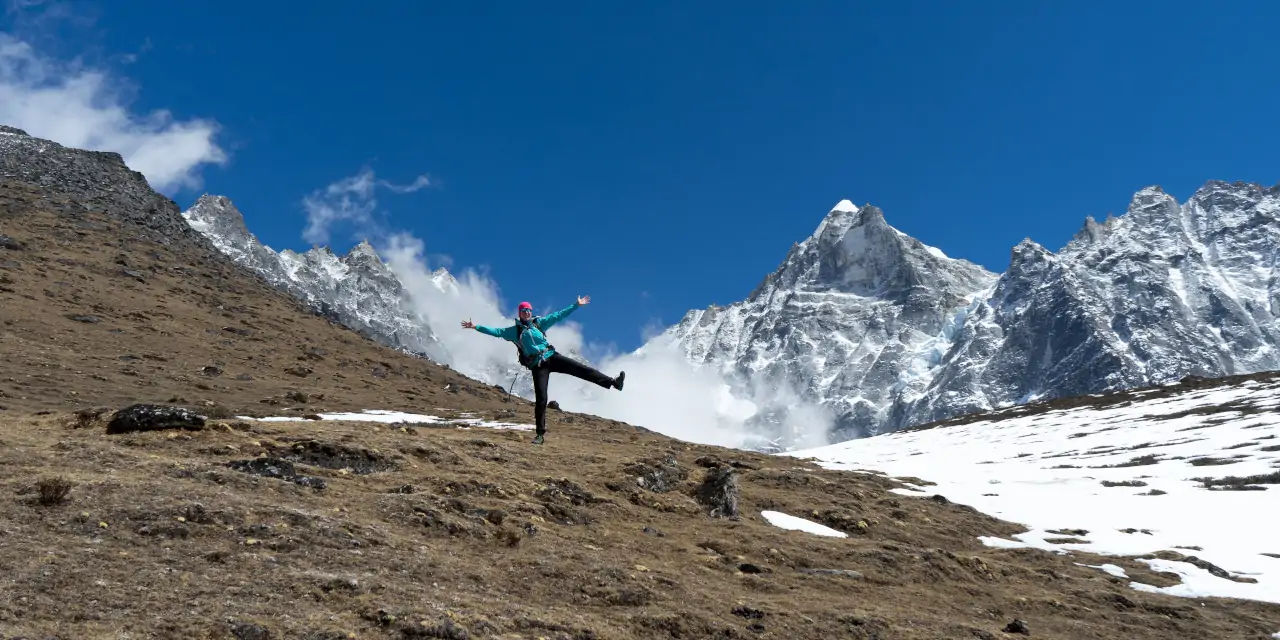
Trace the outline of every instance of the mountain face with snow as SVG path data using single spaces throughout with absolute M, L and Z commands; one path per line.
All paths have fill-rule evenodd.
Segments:
M 327 247 L 318 247 L 299 254 L 287 249 L 278 253 L 261 243 L 247 228 L 241 213 L 227 197 L 206 195 L 201 197 L 183 216 L 191 227 L 202 234 L 232 260 L 255 271 L 274 286 L 289 293 L 324 315 L 385 345 L 428 356 L 439 361 L 444 359 L 439 342 L 428 326 L 412 309 L 403 285 L 367 242 L 362 242 L 344 256 L 338 256 Z M 438 274 L 437 286 L 446 287 L 451 279 L 447 272 Z
M 1280 189 L 1217 181 L 1206 184 L 1184 205 L 1154 186 L 1136 194 L 1126 215 L 1098 223 L 1090 218 L 1073 240 L 1056 255 L 1028 239 L 1014 248 L 1009 269 L 999 277 L 963 260 L 951 259 L 888 226 L 878 208 L 841 202 L 746 300 L 727 306 L 691 311 L 663 336 L 677 343 L 691 362 L 720 369 L 743 393 L 751 393 L 752 381 L 770 381 L 830 410 L 836 425 L 829 439 L 871 435 L 959 415 L 1028 401 L 1164 383 L 1187 375 L 1218 376 L 1280 368 L 1280 300 L 1277 296 L 1276 260 L 1280 252 Z M 786 410 L 786 403 L 766 404 L 764 413 Z M 795 443 L 796 433 L 778 436 Z
M 469 376 L 485 382 L 509 386 L 518 395 L 533 396 L 530 377 L 516 375 L 522 371 L 509 348 L 472 349 L 465 360 L 433 331 L 431 320 L 420 313 L 424 306 L 416 298 L 450 301 L 459 298 L 459 282 L 443 267 L 416 281 L 418 286 L 433 288 L 432 292 L 410 291 L 400 277 L 385 263 L 370 243 L 362 242 L 340 257 L 327 247 L 319 247 L 300 253 L 287 249 L 277 252 L 262 243 L 247 228 L 242 214 L 227 197 L 204 195 L 182 215 L 189 226 L 235 262 L 258 273 L 266 281 L 301 301 L 313 310 L 384 345 L 420 355 L 455 368 Z M 452 310 L 446 311 L 452 325 Z
M 895 409 L 894 397 L 923 393 L 929 381 L 928 373 L 945 351 L 947 337 L 973 298 L 993 286 L 998 276 L 968 261 L 952 259 L 889 226 L 878 207 L 856 207 L 844 200 L 828 214 L 811 237 L 793 247 L 780 267 L 767 277 L 746 300 L 727 306 L 692 311 L 668 331 L 692 363 L 715 367 L 740 386 L 750 387 L 753 382 L 783 389 L 774 403 L 771 392 L 756 388 L 743 389 L 744 394 L 757 399 L 763 418 L 785 412 L 795 397 L 820 401 L 836 418 L 838 430 L 862 436 L 876 432 Z M 805 434 L 776 434 L 784 445 Z

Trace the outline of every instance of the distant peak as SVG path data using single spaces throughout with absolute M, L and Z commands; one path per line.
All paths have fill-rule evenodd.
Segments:
M 361 256 L 367 256 L 378 257 L 376 250 L 366 238 L 353 247 L 347 254 L 348 257 Z
M 860 209 L 847 199 L 844 199 L 835 204 L 829 212 L 840 212 L 855 213 Z
M 244 222 L 243 215 L 229 198 L 220 195 L 204 194 L 186 211 L 182 212 L 183 217 L 191 224 L 204 232 L 211 232 L 222 236 L 235 235 L 250 235 Z
M 1158 217 L 1163 218 L 1175 213 L 1178 206 L 1176 201 L 1159 186 L 1148 186 L 1135 193 L 1130 203 L 1128 211 L 1130 215 L 1134 215 L 1140 218 Z
M 227 196 L 208 194 L 203 194 L 196 201 L 195 206 L 210 206 L 212 205 L 222 207 L 235 207 Z
M 1263 197 L 1266 193 L 1278 193 L 1280 189 L 1274 188 L 1269 189 L 1259 184 L 1242 181 L 1229 182 L 1221 180 L 1209 180 L 1194 193 L 1190 200 L 1197 201 L 1215 200 L 1227 196 L 1234 195 L 1247 198 Z
M 1042 257 L 1051 255 L 1051 253 L 1041 245 L 1029 238 L 1025 238 L 1014 247 L 1013 252 L 1015 256 L 1036 257 Z
M 5 125 L 0 125 L 0 133 L 3 133 L 19 135 L 30 137 L 28 133 L 24 130 L 9 126 Z

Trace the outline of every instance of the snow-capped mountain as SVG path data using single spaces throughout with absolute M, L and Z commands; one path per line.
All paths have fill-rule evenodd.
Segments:
M 1280 246 L 1280 188 L 1214 181 L 1203 186 L 1182 206 L 1156 186 L 1136 193 L 1126 214 L 1100 224 L 1089 218 L 1077 235 L 1056 255 L 1027 239 L 1014 249 L 1010 266 L 990 298 L 980 303 L 940 366 L 944 370 L 924 396 L 913 403 L 908 419 L 915 423 L 1047 397 L 1059 397 L 1171 382 L 1189 374 L 1212 377 L 1280 368 L 1280 300 L 1276 296 L 1276 262 Z
M 1028 239 L 1013 249 L 1010 269 L 998 277 L 973 264 L 949 258 L 888 226 L 878 208 L 841 202 L 826 217 L 812 236 L 793 248 L 781 266 L 742 302 L 690 312 L 664 335 L 680 344 L 690 362 L 720 369 L 744 392 L 751 393 L 751 380 L 790 387 L 803 399 L 825 405 L 836 418 L 832 439 L 875 434 L 971 412 L 1049 398 L 1164 383 L 1191 374 L 1217 376 L 1280 368 L 1280 300 L 1276 293 L 1276 262 L 1280 246 L 1280 189 L 1217 181 L 1206 184 L 1183 206 L 1155 186 L 1136 193 L 1126 215 L 1098 223 L 1090 218 L 1070 244 L 1055 254 Z
M 972 263 L 950 258 L 889 226 L 879 208 L 867 205 L 859 209 L 846 200 L 835 206 L 809 238 L 793 247 L 778 270 L 768 276 L 746 300 L 724 307 L 690 311 L 679 324 L 669 329 L 690 361 L 717 368 L 742 387 L 752 381 L 771 388 L 785 387 L 789 391 L 772 407 L 770 393 L 758 388 L 743 391 L 763 406 L 764 414 L 785 411 L 791 394 L 823 403 L 836 417 L 838 430 L 855 436 L 876 433 L 898 407 L 897 398 L 918 396 L 925 391 L 968 307 L 996 282 L 997 276 Z
M 270 283 L 310 305 L 322 314 L 383 344 L 428 356 L 438 361 L 445 361 L 446 355 L 429 326 L 414 312 L 401 282 L 383 262 L 369 243 L 361 242 L 344 256 L 338 256 L 327 247 L 318 247 L 299 254 L 287 249 L 278 253 L 260 242 L 246 227 L 242 214 L 227 197 L 204 195 L 183 216 L 188 223 L 234 261 L 255 271 Z M 437 273 L 436 285 L 442 288 L 449 286 L 453 278 L 446 273 Z

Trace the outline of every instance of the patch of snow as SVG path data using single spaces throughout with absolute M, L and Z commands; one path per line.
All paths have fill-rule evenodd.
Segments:
M 1280 439 L 1280 383 L 1267 382 L 1186 392 L 1172 397 L 1141 396 L 1128 404 L 1078 408 L 915 431 L 900 432 L 785 454 L 814 460 L 828 469 L 873 470 L 894 477 L 919 477 L 938 483 L 927 490 L 997 517 L 1024 524 L 1029 530 L 1009 538 L 981 537 L 983 544 L 1004 548 L 1035 548 L 1061 553 L 1082 552 L 1135 557 L 1180 547 L 1199 547 L 1195 555 L 1234 574 L 1256 578 L 1256 585 L 1218 578 L 1188 563 L 1159 564 L 1184 578 L 1184 584 L 1160 590 L 1175 595 L 1232 597 L 1280 603 L 1280 563 L 1261 554 L 1275 552 L 1273 515 L 1280 511 L 1280 485 L 1262 484 L 1265 490 L 1237 491 L 1207 489 L 1197 478 L 1266 475 L 1280 467 L 1280 451 L 1262 450 Z M 1084 529 L 1088 534 L 1072 536 L 1082 542 L 1057 542 L 1051 530 Z M 924 497 L 915 486 L 894 493 Z
M 1244 599 L 1255 599 L 1256 585 L 1236 582 L 1212 575 L 1209 571 L 1185 562 L 1151 559 L 1141 560 L 1149 565 L 1154 571 L 1177 574 L 1183 581 L 1179 584 L 1167 587 L 1158 587 L 1138 582 L 1131 582 L 1130 587 L 1141 591 L 1193 598 L 1216 597 L 1228 597 Z
M 979 540 L 986 546 L 994 548 L 1011 549 L 1022 549 L 1031 548 L 1031 545 L 1024 542 L 991 536 L 979 536 Z
M 771 525 L 787 530 L 795 530 L 826 537 L 847 538 L 848 534 L 815 522 L 780 512 L 767 510 L 760 513 Z
M 1170 287 L 1184 307 L 1189 306 L 1190 297 L 1186 285 L 1184 276 L 1181 268 L 1169 266 L 1168 276 Z
M 362 412 L 342 412 L 317 414 L 322 420 L 337 421 L 370 422 L 389 424 L 405 423 L 412 424 L 450 424 L 464 428 L 477 427 L 508 430 L 533 430 L 534 426 L 529 424 L 489 421 L 472 417 L 463 417 L 455 419 L 442 418 L 438 416 L 383 410 L 366 410 Z M 306 418 L 293 416 L 264 417 L 258 418 L 237 415 L 238 419 L 265 422 L 297 422 L 310 421 Z
M 854 213 L 858 212 L 858 207 L 849 200 L 844 198 L 832 207 L 831 211 L 838 211 Z
M 1120 578 L 1128 578 L 1126 571 L 1121 567 L 1114 564 L 1106 563 L 1099 565 L 1091 565 L 1080 563 L 1075 563 L 1080 566 L 1099 569 L 1113 576 Z

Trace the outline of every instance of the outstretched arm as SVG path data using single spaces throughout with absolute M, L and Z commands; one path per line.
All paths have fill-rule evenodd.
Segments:
M 515 341 L 516 337 L 515 327 L 497 328 L 475 324 L 470 320 L 466 320 L 461 323 L 462 328 L 467 329 L 474 329 L 479 332 L 491 336 L 505 339 L 511 341 Z
M 549 314 L 538 321 L 543 329 L 547 329 L 562 320 L 579 307 L 590 303 L 590 296 L 579 296 L 576 303 L 558 311 Z

